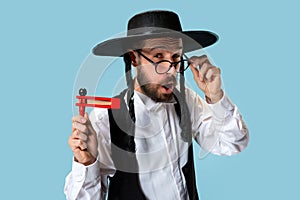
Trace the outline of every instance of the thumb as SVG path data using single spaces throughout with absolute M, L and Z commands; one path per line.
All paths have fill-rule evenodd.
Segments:
M 84 113 L 84 118 L 86 119 L 86 123 L 88 123 L 89 125 L 90 121 L 89 116 L 87 112 Z
M 84 117 L 85 118 L 88 120 L 89 120 L 89 117 L 87 112 L 85 112 Z
M 199 77 L 199 73 L 198 69 L 196 69 L 193 65 L 191 66 L 190 67 L 190 68 L 193 74 L 195 80 L 197 80 Z

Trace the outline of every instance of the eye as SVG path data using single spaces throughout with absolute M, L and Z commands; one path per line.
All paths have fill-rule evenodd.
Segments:
M 172 57 L 173 60 L 175 61 L 179 61 L 181 57 L 182 56 L 178 54 L 174 54 Z
M 160 53 L 158 53 L 153 56 L 156 58 L 163 58 L 163 55 Z

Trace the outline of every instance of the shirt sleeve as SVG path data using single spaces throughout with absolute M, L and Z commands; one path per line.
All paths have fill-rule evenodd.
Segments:
M 113 176 L 115 172 L 114 165 L 111 156 L 110 131 L 108 120 L 107 109 L 94 109 L 89 115 L 92 125 L 95 130 L 97 134 L 98 146 L 98 157 L 96 162 L 88 166 L 85 166 L 73 160 L 71 172 L 67 176 L 65 182 L 64 192 L 67 200 L 101 200 L 105 199 L 107 192 L 107 180 L 108 176 Z
M 88 166 L 85 166 L 75 161 L 73 161 L 72 168 L 72 170 L 66 178 L 65 186 L 64 190 L 66 197 L 67 200 L 73 200 L 77 199 L 84 200 L 93 199 L 98 200 L 102 199 L 101 196 L 101 181 L 100 170 L 99 161 L 97 160 L 96 162 Z
M 198 96 L 194 91 L 188 90 L 188 101 L 193 102 L 190 106 L 190 110 L 192 123 L 192 127 L 195 139 L 202 149 L 208 152 L 218 155 L 231 155 L 236 154 L 242 151 L 248 145 L 249 137 L 248 129 L 237 107 L 236 107 L 225 93 L 224 94 L 221 100 L 213 104 L 209 104 Z

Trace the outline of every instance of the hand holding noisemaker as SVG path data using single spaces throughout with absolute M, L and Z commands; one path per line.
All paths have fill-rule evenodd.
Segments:
M 85 107 L 95 107 L 100 108 L 119 109 L 120 107 L 120 99 L 118 98 L 112 98 L 100 97 L 90 96 L 86 96 L 87 92 L 85 88 L 81 88 L 79 91 L 79 95 L 81 96 L 76 96 L 77 100 L 78 98 L 78 103 L 74 104 L 77 106 L 79 106 L 79 112 L 81 116 L 84 116 L 85 111 Z

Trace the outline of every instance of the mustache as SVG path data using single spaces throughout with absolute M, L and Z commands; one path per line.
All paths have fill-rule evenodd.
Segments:
M 172 83 L 172 84 L 176 85 L 177 84 L 177 80 L 175 76 L 168 76 L 167 78 L 159 83 L 160 85 L 164 85 Z

